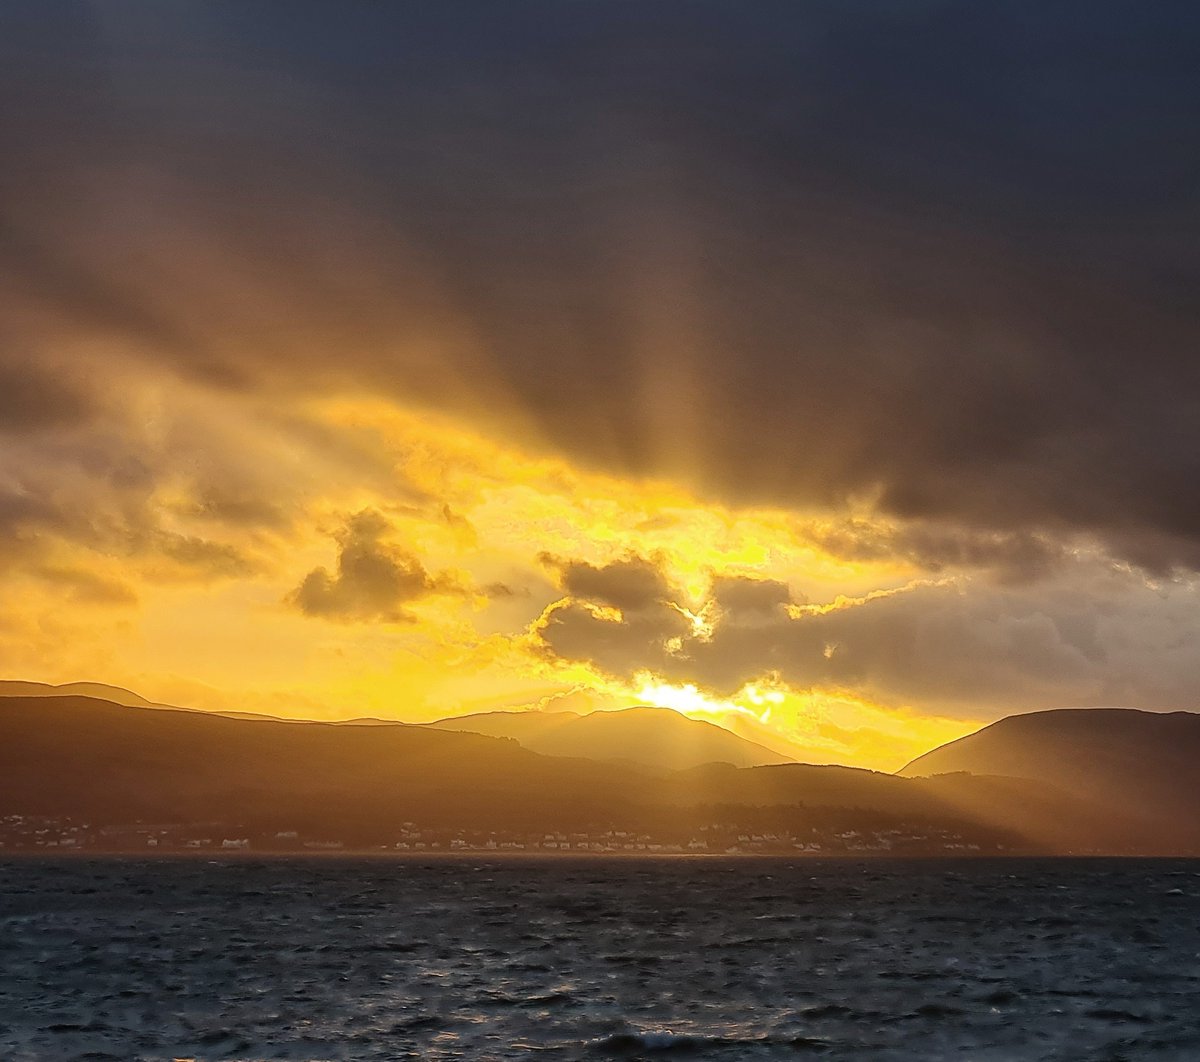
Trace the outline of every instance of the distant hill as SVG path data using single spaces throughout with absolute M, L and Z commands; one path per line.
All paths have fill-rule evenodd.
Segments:
M 102 683 L 81 681 L 56 685 L 20 680 L 0 680 L 0 697 L 45 697 L 82 696 L 131 707 L 159 708 L 174 711 L 199 712 L 232 718 L 251 720 L 282 718 L 262 713 L 185 707 L 155 702 L 127 689 Z M 353 722 L 388 723 L 383 720 L 356 720 Z
M 27 697 L 48 697 L 79 696 L 96 698 L 131 707 L 150 707 L 153 703 L 133 692 L 123 688 L 95 682 L 74 682 L 57 685 L 37 682 L 14 680 L 0 680 L 0 697 L 8 696 Z
M 667 708 L 639 707 L 620 710 L 598 711 L 583 715 L 567 712 L 492 712 L 440 720 L 430 726 L 440 729 L 471 732 L 513 738 L 525 747 L 541 754 L 639 763 L 647 766 L 679 770 L 717 761 L 743 767 L 792 762 L 787 757 L 711 723 L 693 719 Z
M 1008 717 L 917 758 L 898 773 L 908 778 L 955 772 L 1009 776 L 1030 779 L 1059 788 L 1104 815 L 1125 823 L 1151 846 L 1170 846 L 1181 836 L 1200 846 L 1200 715 L 1187 712 L 1160 713 L 1114 708 L 1050 710 Z
M 824 764 L 829 762 L 830 752 L 827 748 L 813 748 L 786 736 L 768 723 L 764 723 L 749 713 L 727 712 L 721 716 L 718 725 L 740 737 L 766 748 L 775 753 L 785 762 Z
M 0 697 L 0 829 L 12 815 L 46 817 L 128 830 L 133 823 L 157 823 L 226 836 L 332 837 L 363 848 L 392 842 L 407 822 L 440 829 L 543 832 L 562 830 L 647 831 L 684 840 L 707 828 L 735 838 L 776 830 L 853 850 L 866 835 L 901 852 L 938 850 L 943 840 L 949 848 L 1040 852 L 1133 852 L 1151 854 L 1200 854 L 1195 823 L 1172 819 L 1148 833 L 1142 820 L 1066 791 L 1049 780 L 955 774 L 909 778 L 844 767 L 780 764 L 741 768 L 714 762 L 684 770 L 655 770 L 608 760 L 541 755 L 507 738 L 407 724 L 381 726 L 231 718 L 210 713 L 124 706 L 85 697 Z M 543 721 L 549 738 L 593 716 Z M 597 713 L 605 724 L 624 724 L 620 713 Z M 596 748 L 607 753 L 609 735 L 598 731 Z M 633 723 L 660 717 L 634 712 Z
M 157 708 L 134 708 L 83 697 L 0 697 L 0 814 L 73 815 L 95 822 L 225 821 L 281 830 L 302 822 L 306 828 L 356 838 L 409 819 L 438 824 L 465 820 L 482 825 L 564 825 L 607 817 L 627 806 L 641 776 L 611 765 L 538 756 L 512 741 L 401 724 L 370 726 L 230 718 L 218 714 Z
M 430 728 L 482 734 L 494 737 L 507 737 L 529 747 L 554 731 L 581 718 L 580 714 L 571 711 L 499 710 L 446 718 L 427 724 Z
M 621 761 L 659 768 L 683 769 L 709 762 L 728 762 L 740 767 L 793 762 L 799 749 L 763 725 L 741 720 L 732 728 L 689 718 L 669 709 L 642 707 L 584 714 L 571 711 L 497 711 L 445 718 L 426 725 L 441 730 L 467 732 L 514 739 L 530 750 L 550 755 Z M 0 679 L 0 696 L 35 697 L 84 696 L 132 707 L 150 707 L 217 715 L 232 719 L 294 721 L 258 712 L 193 708 L 156 703 L 129 690 L 101 683 L 75 682 L 60 685 Z M 396 720 L 364 717 L 324 721 L 338 725 L 382 727 L 404 725 Z

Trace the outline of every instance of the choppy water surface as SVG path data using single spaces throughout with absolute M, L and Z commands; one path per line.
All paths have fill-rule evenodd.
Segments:
M 499 861 L 449 858 L 441 861 L 374 860 L 176 861 L 16 861 L 0 864 L 0 1057 L 7 1059 L 313 1059 L 703 1058 L 1026 1059 L 1200 1059 L 1200 863 L 1156 861 L 849 862 L 727 859 Z

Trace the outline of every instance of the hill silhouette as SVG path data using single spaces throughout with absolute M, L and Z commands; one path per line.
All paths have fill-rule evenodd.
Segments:
M 620 710 L 597 711 L 582 716 L 572 712 L 492 712 L 444 719 L 430 725 L 436 728 L 514 738 L 525 747 L 541 754 L 639 763 L 648 766 L 679 770 L 714 762 L 746 767 L 789 762 L 789 758 L 706 721 L 693 719 L 667 708 L 637 707 Z
M 1131 709 L 1097 708 L 1051 710 L 1007 717 L 975 733 L 942 746 L 912 761 L 899 774 L 911 778 L 958 772 L 1019 777 L 1054 786 L 1141 836 L 1145 847 L 1200 846 L 1200 715 L 1188 712 L 1156 713 Z
M 574 824 L 621 807 L 636 788 L 637 776 L 611 765 L 538 756 L 512 741 L 405 724 L 374 726 L 236 718 L 198 711 L 129 707 L 84 697 L 0 698 L 0 813 L 80 816 L 95 822 L 235 822 L 261 829 L 286 829 L 297 825 L 354 839 L 374 832 L 380 824 L 413 820 L 435 823 L 466 821 L 483 825 Z
M 56 685 L 38 682 L 15 680 L 0 680 L 0 697 L 12 696 L 25 697 L 48 697 L 79 696 L 95 698 L 131 707 L 153 707 L 153 702 L 127 689 L 102 683 L 79 681 Z
M 757 721 L 734 719 L 730 727 L 691 718 L 666 708 L 639 707 L 630 709 L 581 712 L 566 710 L 501 710 L 444 718 L 423 726 L 514 739 L 527 748 L 544 754 L 639 763 L 647 766 L 680 769 L 715 761 L 745 766 L 794 762 L 803 750 Z M 58 685 L 16 680 L 0 680 L 0 698 L 18 696 L 36 697 L 85 696 L 133 707 L 149 707 L 217 715 L 232 719 L 298 721 L 280 716 L 229 709 L 200 709 L 154 702 L 130 690 L 102 683 L 74 682 Z M 395 726 L 398 720 L 372 717 L 344 718 L 320 722 L 356 726 Z
M 0 697 L 0 816 L 55 817 L 102 827 L 161 822 L 203 830 L 237 830 L 239 835 L 334 837 L 353 847 L 389 844 L 407 822 L 435 828 L 484 831 L 649 830 L 683 840 L 717 826 L 737 837 L 758 826 L 803 837 L 818 833 L 851 849 L 867 833 L 921 850 L 930 837 L 955 841 L 949 847 L 1038 852 L 1200 853 L 1200 838 L 1178 821 L 1148 835 L 1139 819 L 1114 813 L 1046 780 L 955 773 L 929 777 L 902 777 L 846 767 L 782 764 L 742 768 L 716 762 L 684 770 L 650 770 L 627 763 L 539 754 L 510 739 L 401 723 L 362 725 L 231 718 L 213 713 L 130 707 L 85 697 Z

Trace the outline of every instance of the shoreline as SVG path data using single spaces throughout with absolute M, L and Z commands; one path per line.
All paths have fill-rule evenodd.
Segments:
M 363 860 L 407 862 L 488 861 L 508 863 L 554 861 L 602 862 L 609 861 L 773 861 L 863 863 L 948 862 L 969 863 L 986 862 L 1119 860 L 1124 861 L 1200 861 L 1199 853 L 1123 853 L 1101 852 L 1063 853 L 1029 851 L 1001 853 L 930 852 L 894 855 L 885 853 L 727 852 L 584 852 L 459 850 L 439 852 L 382 851 L 369 849 L 351 849 L 335 851 L 258 851 L 236 850 L 196 851 L 111 850 L 103 851 L 46 851 L 12 850 L 0 851 L 0 864 L 34 861 L 54 862 L 111 861 L 138 862 L 202 861 L 208 863 Z

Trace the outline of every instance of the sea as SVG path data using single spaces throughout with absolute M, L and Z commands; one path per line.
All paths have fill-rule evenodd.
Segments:
M 6 1060 L 195 1060 L 702 1059 L 1029 1060 L 1200 1059 L 1200 861 L 1053 859 L 871 861 L 737 857 L 445 858 L 12 859 L 0 863 L 0 1058 Z

